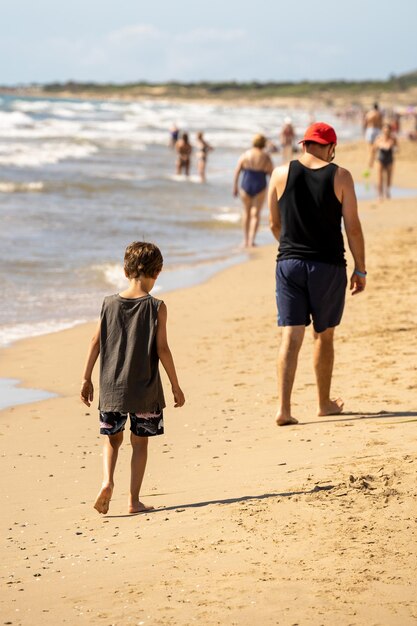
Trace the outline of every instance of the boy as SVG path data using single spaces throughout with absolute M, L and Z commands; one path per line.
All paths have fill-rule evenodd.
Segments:
M 94 391 L 91 376 L 97 359 L 100 353 L 100 396 L 99 401 L 100 423 L 100 433 L 107 436 L 103 452 L 103 483 L 94 505 L 99 513 L 107 514 L 114 486 L 114 472 L 128 414 L 130 419 L 132 451 L 129 513 L 133 514 L 150 510 L 138 499 L 147 461 L 148 437 L 163 434 L 163 410 L 165 402 L 158 366 L 160 359 L 170 380 L 176 408 L 181 407 L 185 401 L 184 395 L 179 385 L 171 352 L 167 340 L 167 309 L 165 303 L 149 295 L 163 266 L 163 259 L 160 251 L 154 244 L 143 242 L 133 242 L 126 249 L 124 259 L 124 270 L 130 286 L 121 293 L 106 297 L 103 302 L 100 321 L 91 342 L 85 366 L 81 391 L 81 399 L 88 407 L 92 404 Z

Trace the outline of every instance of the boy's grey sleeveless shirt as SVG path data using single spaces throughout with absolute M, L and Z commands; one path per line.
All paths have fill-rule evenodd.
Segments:
M 100 411 L 125 413 L 152 412 L 165 407 L 165 401 L 158 367 L 159 363 L 156 342 L 157 316 L 161 301 L 150 295 L 135 299 L 126 299 L 117 294 L 104 298 L 101 314 L 100 347 L 100 392 L 99 407 Z

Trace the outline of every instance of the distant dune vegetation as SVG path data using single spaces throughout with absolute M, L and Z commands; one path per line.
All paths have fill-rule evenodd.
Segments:
M 254 100 L 266 98 L 312 98 L 323 99 L 335 97 L 358 99 L 368 96 L 376 97 L 382 94 L 417 92 L 417 69 L 415 71 L 400 75 L 392 75 L 386 80 L 373 80 L 351 81 L 346 80 L 283 82 L 242 82 L 232 81 L 216 82 L 212 81 L 151 83 L 146 81 L 122 84 L 68 81 L 45 84 L 35 84 L 11 88 L 0 88 L 4 91 L 35 92 L 58 96 L 64 94 L 77 96 L 106 97 L 142 97 L 203 99 L 232 99 L 236 98 Z

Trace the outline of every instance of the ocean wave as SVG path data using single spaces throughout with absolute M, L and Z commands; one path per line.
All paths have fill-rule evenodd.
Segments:
M 223 212 L 221 213 L 213 214 L 212 218 L 217 221 L 224 223 L 234 224 L 239 223 L 240 223 L 241 219 L 241 214 L 238 212 Z
M 5 347 L 10 345 L 15 342 L 26 338 L 38 336 L 57 332 L 85 323 L 90 320 L 84 319 L 75 319 L 71 320 L 52 320 L 34 323 L 25 323 L 11 324 L 0 327 L 0 346 Z
M 55 99 L 25 99 L 20 97 L 7 102 L 12 110 L 0 111 L 0 128 L 9 136 L 47 137 L 51 136 L 91 138 L 101 141 L 121 139 L 132 146 L 144 144 L 167 144 L 169 129 L 174 121 L 180 129 L 189 132 L 193 141 L 196 132 L 204 130 L 209 141 L 216 147 L 243 149 L 251 144 L 252 135 L 261 131 L 272 139 L 277 138 L 285 117 L 291 114 L 297 133 L 301 135 L 310 120 L 310 111 L 298 109 L 290 111 L 287 107 L 243 106 L 234 106 L 205 103 L 179 103 L 167 101 L 95 101 Z M 352 139 L 352 126 L 341 126 L 339 119 L 338 134 L 343 138 Z M 315 114 L 319 117 L 325 115 L 331 124 L 333 117 L 328 111 L 316 110 Z
M 63 160 L 70 159 L 83 159 L 97 152 L 98 148 L 94 145 L 90 144 L 83 144 L 59 142 L 46 142 L 33 146 L 23 143 L 14 143 L 0 144 L 0 164 L 5 165 L 12 165 L 20 167 L 37 167 L 42 165 L 58 163 Z
M 21 138 L 74 137 L 106 141 L 121 142 L 137 149 L 143 144 L 166 145 L 169 137 L 169 129 L 175 119 L 180 129 L 189 131 L 193 140 L 194 134 L 206 126 L 205 130 L 208 138 L 217 147 L 241 148 L 250 145 L 251 137 L 256 130 L 264 131 L 272 126 L 278 133 L 277 121 L 271 117 L 259 127 L 259 115 L 252 121 L 243 112 L 232 115 L 225 111 L 215 111 L 213 107 L 201 105 L 166 107 L 153 103 L 102 103 L 98 104 L 60 101 L 28 101 L 18 100 L 13 103 L 14 111 L 0 111 L 0 126 L 3 136 Z M 203 122 L 210 112 L 210 120 Z M 42 114 L 41 120 L 36 118 L 37 114 Z
M 50 110 L 51 106 L 51 102 L 47 100 L 15 100 L 12 105 L 14 110 L 26 112 L 32 112 L 36 113 L 45 111 Z
M 91 269 L 97 273 L 104 278 L 105 282 L 110 286 L 118 291 L 121 291 L 127 288 L 128 285 L 126 277 L 124 273 L 123 266 L 119 264 L 115 264 L 107 263 L 109 264 L 98 265 L 94 265 Z M 162 290 L 159 285 L 155 285 L 151 293 L 154 295 Z
M 119 290 L 127 287 L 127 282 L 124 273 L 122 265 L 116 264 L 107 263 L 100 265 L 94 265 L 91 269 L 97 273 L 100 278 L 104 279 L 105 283 L 114 288 Z
M 19 111 L 34 113 L 40 113 L 49 112 L 54 115 L 60 115 L 60 114 L 73 116 L 80 112 L 82 113 L 89 112 L 94 112 L 97 108 L 93 103 L 87 102 L 83 102 L 67 101 L 59 99 L 60 100 L 15 100 L 13 103 L 13 109 Z
M 34 181 L 32 182 L 23 183 L 19 182 L 0 182 L 0 193 L 13 193 L 36 192 L 41 192 L 44 188 L 44 183 L 40 181 Z
M 33 127 L 34 123 L 31 117 L 22 112 L 16 111 L 9 112 L 5 111 L 0 111 L 0 128 L 2 132 L 6 129 L 9 128 Z
M 97 173 L 96 176 L 100 177 L 104 177 L 111 180 L 130 181 L 145 181 L 152 180 L 152 178 L 143 174 L 138 174 L 127 172 L 121 172 L 119 173 L 113 173 L 110 175 L 107 173 L 103 174 Z
M 195 175 L 187 176 L 183 175 L 171 174 L 172 175 L 167 175 L 162 178 L 176 182 L 182 183 L 186 182 L 196 184 L 201 184 L 201 180 L 199 176 Z

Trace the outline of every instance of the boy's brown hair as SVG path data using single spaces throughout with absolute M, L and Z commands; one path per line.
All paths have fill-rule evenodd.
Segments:
M 126 247 L 124 258 L 124 268 L 126 276 L 130 279 L 137 279 L 141 276 L 149 278 L 153 278 L 161 271 L 163 264 L 163 257 L 158 247 L 152 243 L 144 242 L 133 242 Z

